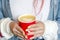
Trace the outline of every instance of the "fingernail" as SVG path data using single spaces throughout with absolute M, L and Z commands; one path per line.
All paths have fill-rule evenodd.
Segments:
M 28 31 L 28 29 L 25 30 Z
M 30 39 L 32 39 L 31 37 Z
M 28 33 L 27 35 L 32 35 Z
M 29 33 L 31 32 L 29 30 L 25 30 Z

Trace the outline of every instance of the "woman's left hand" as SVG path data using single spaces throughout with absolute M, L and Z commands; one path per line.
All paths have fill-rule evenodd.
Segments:
M 35 35 L 29 39 L 34 39 L 35 38 L 43 35 L 44 34 L 45 26 L 44 28 L 44 23 L 40 22 L 35 23 L 37 24 L 30 25 L 26 31 L 28 31 L 28 34 L 26 35 Z

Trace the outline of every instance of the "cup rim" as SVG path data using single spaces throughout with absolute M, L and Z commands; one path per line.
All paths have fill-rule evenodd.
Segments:
M 18 19 L 19 22 L 28 23 L 34 22 L 36 19 L 37 18 L 33 15 L 31 14 L 26 14 L 19 16 Z M 34 17 L 34 20 L 27 22 L 25 22 L 19 19 L 23 16 L 27 16 L 25 15 L 30 15 Z

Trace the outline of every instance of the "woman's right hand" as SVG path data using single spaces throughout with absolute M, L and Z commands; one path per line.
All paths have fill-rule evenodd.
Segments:
M 21 38 L 25 38 L 24 39 L 25 40 L 26 37 L 25 36 L 25 34 L 21 27 L 16 23 L 15 22 L 11 22 L 10 25 L 10 29 L 12 33 Z

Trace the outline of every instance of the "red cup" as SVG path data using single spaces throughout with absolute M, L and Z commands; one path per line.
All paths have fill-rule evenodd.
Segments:
M 34 35 L 27 35 L 28 32 L 26 30 L 28 27 L 29 26 L 36 23 L 35 16 L 31 15 L 23 15 L 19 17 L 18 16 L 19 25 L 24 31 L 27 36 L 27 40 L 31 40 L 29 39 Z

